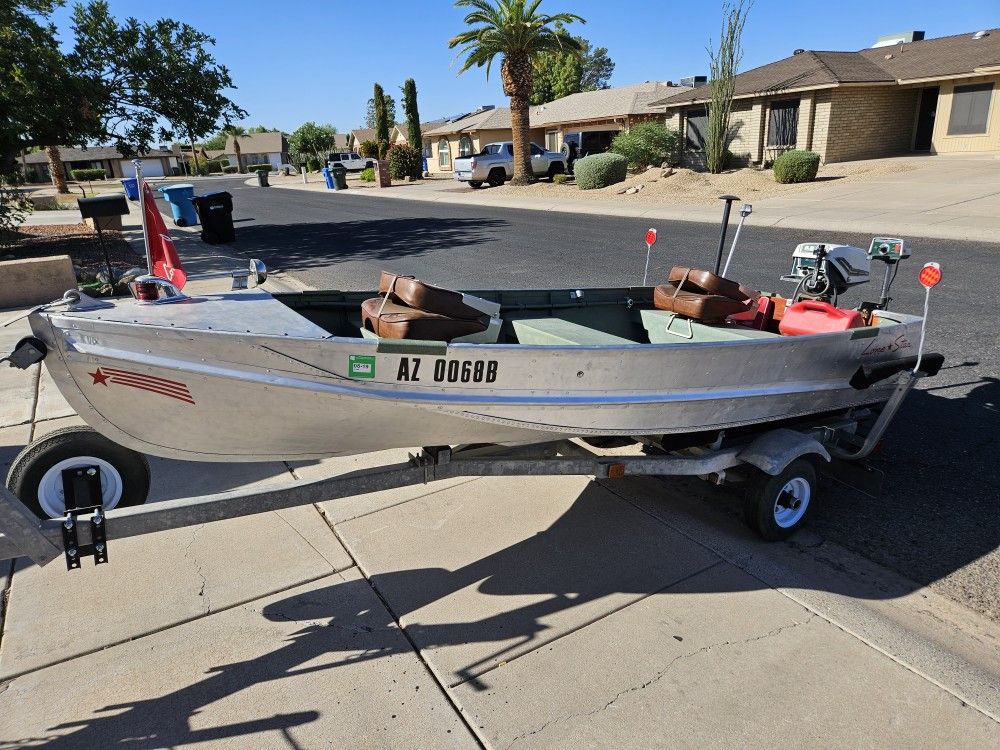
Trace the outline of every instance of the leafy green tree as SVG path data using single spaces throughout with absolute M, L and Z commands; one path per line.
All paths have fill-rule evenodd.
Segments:
M 383 93 L 383 102 L 387 113 L 387 117 L 390 127 L 396 124 L 397 120 L 396 100 L 390 95 Z M 368 99 L 365 122 L 365 127 L 372 129 L 377 129 L 376 114 L 375 97 Z
M 420 120 L 417 102 L 417 92 L 414 79 L 410 78 L 405 81 L 402 88 L 403 96 L 403 107 L 407 120 L 407 140 L 408 144 L 417 149 L 422 151 L 422 135 L 420 127 Z
M 237 125 L 231 125 L 221 129 L 215 134 L 199 145 L 208 150 L 219 150 L 224 149 L 230 136 L 242 136 L 247 135 L 246 129 Z
M 311 121 L 305 123 L 293 132 L 289 137 L 289 146 L 292 152 L 300 157 L 303 156 L 315 158 L 324 164 L 328 154 L 334 146 L 337 130 L 334 126 L 327 124 L 318 124 Z
M 536 105 L 576 93 L 609 88 L 609 82 L 615 66 L 604 47 L 594 48 L 588 40 L 581 36 L 573 37 L 581 46 L 580 55 L 563 52 L 553 52 L 540 55 L 536 62 L 531 104 Z
M 582 54 L 582 45 L 559 25 L 576 21 L 585 23 L 584 19 L 573 13 L 546 14 L 537 12 L 541 0 L 455 0 L 456 7 L 471 9 L 463 21 L 468 29 L 449 40 L 449 48 L 460 47 L 459 54 L 465 58 L 459 72 L 463 73 L 474 67 L 485 67 L 487 78 L 494 60 L 499 56 L 501 60 L 501 76 L 504 92 L 510 99 L 514 157 L 512 185 L 525 185 L 535 181 L 530 161 L 529 110 L 533 84 L 535 63 L 541 55 L 554 52 L 565 52 L 576 55 Z
M 380 84 L 375 83 L 373 90 L 373 100 L 374 105 L 376 140 L 379 145 L 379 158 L 383 157 L 389 145 L 389 113 L 386 104 L 386 96 Z

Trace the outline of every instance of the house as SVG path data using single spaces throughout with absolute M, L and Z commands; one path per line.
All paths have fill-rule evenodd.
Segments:
M 662 111 L 649 108 L 652 102 L 686 91 L 688 87 L 677 86 L 670 82 L 651 82 L 573 94 L 541 105 L 532 106 L 530 113 L 531 128 L 544 130 L 544 148 L 553 151 L 559 151 L 564 143 L 575 142 L 580 156 L 607 151 L 615 135 L 637 123 L 651 120 L 662 121 Z
M 270 164 L 273 169 L 280 169 L 282 165 L 290 163 L 288 139 L 286 135 L 279 131 L 267 132 L 228 137 L 224 148 L 218 158 L 225 158 L 231 166 L 238 166 L 236 157 L 234 140 L 239 142 L 240 155 L 245 169 L 248 165 L 261 164 Z
M 71 179 L 71 171 L 75 169 L 103 169 L 110 178 L 132 177 L 136 174 L 130 158 L 123 157 L 117 149 L 109 147 L 73 148 L 61 147 L 60 152 L 67 179 Z M 171 175 L 178 166 L 177 158 L 173 152 L 165 149 L 158 149 L 142 154 L 140 158 L 143 175 L 149 177 Z M 51 181 L 47 155 L 44 150 L 25 155 L 22 160 L 26 181 L 31 182 L 47 182 Z
M 461 115 L 431 129 L 425 135 L 425 155 L 429 150 L 428 163 L 428 170 L 431 174 L 452 173 L 454 159 L 479 153 L 486 144 L 499 141 L 510 141 L 512 137 L 510 108 L 506 107 L 485 106 L 474 112 Z M 542 136 L 542 130 L 533 128 L 530 132 L 530 141 L 539 142 Z
M 348 151 L 350 147 L 349 140 L 350 142 L 350 134 L 346 134 L 336 133 L 334 136 L 334 141 L 333 150 L 339 152 Z
M 371 128 L 360 128 L 352 130 L 348 138 L 348 142 L 349 150 L 353 152 L 358 152 L 361 144 L 367 141 L 376 141 L 376 131 Z
M 445 124 L 448 120 L 442 119 L 420 123 L 420 129 L 422 137 L 422 142 L 418 147 L 421 149 L 423 158 L 430 159 L 432 155 L 431 139 L 428 135 L 429 132 Z M 390 133 L 390 146 L 399 143 L 408 144 L 407 131 L 407 125 L 403 122 L 393 127 Z
M 795 148 L 816 151 L 825 163 L 874 158 L 910 152 L 950 153 L 959 152 L 1000 153 L 1000 97 L 996 91 L 1000 82 L 1000 28 L 927 40 L 921 31 L 883 37 L 872 48 L 851 52 L 797 50 L 789 57 L 736 75 L 732 122 L 733 138 L 730 149 L 736 156 L 753 163 L 768 162 L 787 149 Z M 693 166 L 702 165 L 710 87 L 705 85 L 652 103 L 664 108 L 667 124 L 680 128 L 685 136 L 685 161 Z

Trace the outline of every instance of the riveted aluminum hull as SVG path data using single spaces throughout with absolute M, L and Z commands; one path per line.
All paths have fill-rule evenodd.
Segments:
M 302 319 L 265 293 L 248 291 L 170 305 L 140 307 L 129 301 L 90 309 L 32 314 L 32 329 L 51 349 L 45 362 L 63 395 L 88 424 L 118 443 L 152 455 L 199 461 L 297 460 L 428 445 L 471 443 L 532 443 L 585 435 L 662 435 L 757 424 L 886 400 L 892 384 L 857 392 L 847 384 L 860 365 L 913 355 L 920 318 L 895 314 L 896 324 L 866 331 L 710 343 L 644 344 L 609 346 L 529 346 L 513 344 L 421 344 L 333 336 Z

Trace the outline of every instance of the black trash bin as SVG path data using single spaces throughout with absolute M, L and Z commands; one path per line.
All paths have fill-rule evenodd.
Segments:
M 336 163 L 329 170 L 332 180 L 334 190 L 343 190 L 348 188 L 347 179 L 347 171 L 343 164 Z
M 268 175 L 270 170 L 268 169 L 258 169 L 256 171 L 258 186 L 263 187 L 269 187 Z
M 204 242 L 211 244 L 229 243 L 235 241 L 235 231 L 232 215 L 233 205 L 231 193 L 224 191 L 212 193 L 194 197 L 192 201 L 197 209 L 202 228 L 201 237 Z

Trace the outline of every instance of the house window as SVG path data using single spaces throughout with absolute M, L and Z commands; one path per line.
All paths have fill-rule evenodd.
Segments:
M 798 124 L 799 106 L 800 100 L 790 100 L 776 101 L 770 104 L 767 145 L 773 147 L 794 147 L 796 143 Z
M 990 83 L 972 85 L 958 86 L 954 88 L 947 134 L 952 135 L 983 134 L 987 132 L 988 118 L 994 85 Z
M 447 138 L 442 137 L 439 141 L 438 146 L 438 152 L 439 166 L 442 168 L 447 169 L 451 167 L 450 154 L 450 147 Z
M 706 107 L 699 109 L 688 110 L 686 114 L 687 125 L 686 146 L 688 149 L 700 151 L 704 149 L 705 136 L 708 128 L 708 112 Z
M 473 146 L 471 138 L 466 135 L 462 135 L 459 141 L 459 156 L 462 157 L 471 156 L 473 152 Z
M 559 150 L 558 139 L 559 134 L 557 130 L 550 130 L 545 133 L 546 147 L 548 151 L 554 152 Z

